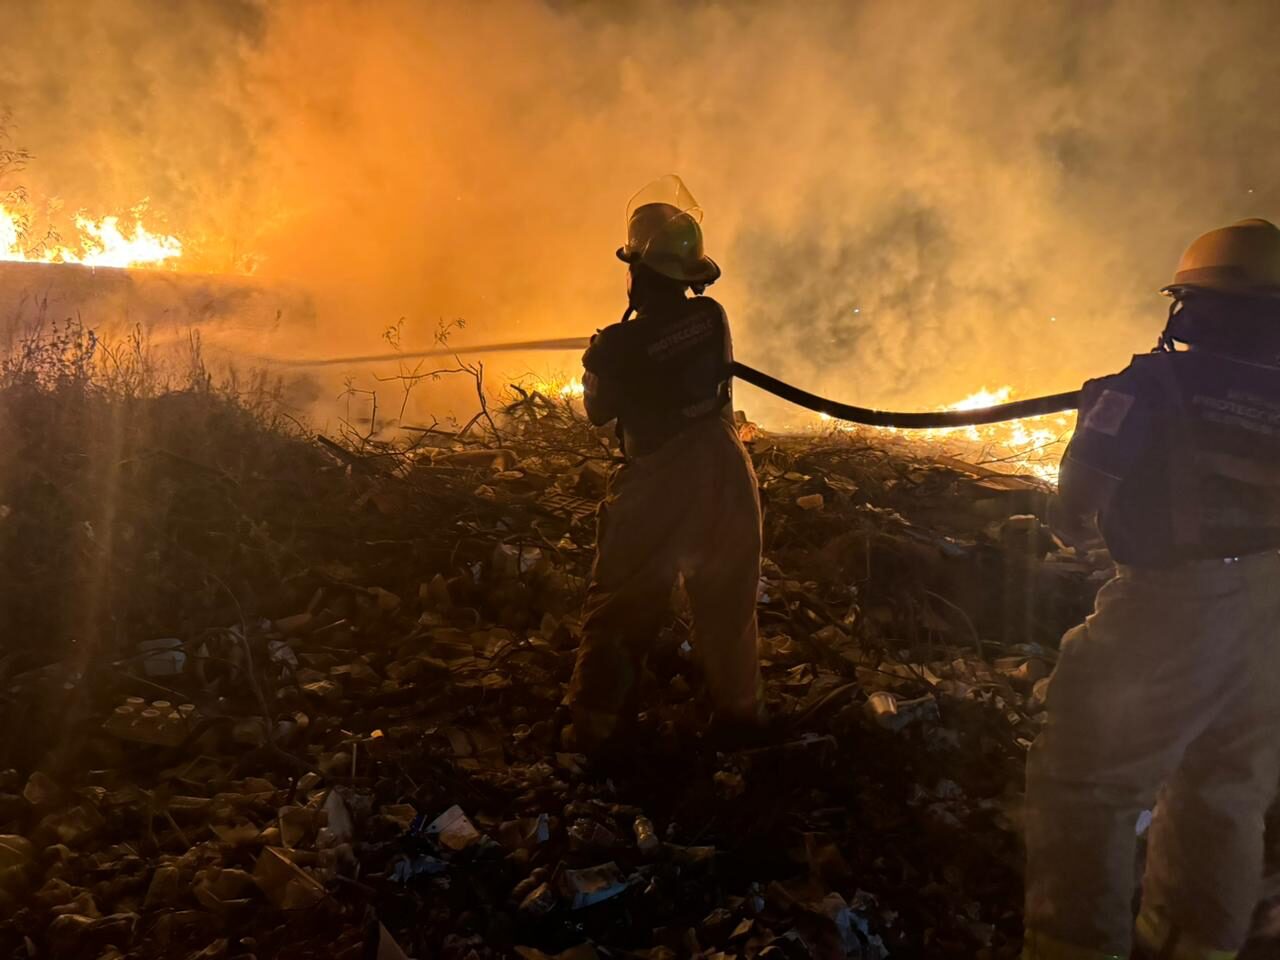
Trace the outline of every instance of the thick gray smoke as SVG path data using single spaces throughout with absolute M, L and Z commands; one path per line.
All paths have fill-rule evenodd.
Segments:
M 259 262 L 259 275 L 306 285 L 321 303 L 322 335 L 295 350 L 367 352 L 385 326 L 405 316 L 407 342 L 427 341 L 439 318 L 466 317 L 468 338 L 503 340 L 583 334 L 616 318 L 623 304 L 621 266 L 614 259 L 626 198 L 654 175 L 679 171 L 704 206 L 708 247 L 726 271 L 715 291 L 733 318 L 740 359 L 857 403 L 929 406 L 1007 382 L 1023 394 L 1069 388 L 1149 347 L 1164 317 L 1157 295 L 1183 245 L 1201 230 L 1248 215 L 1280 215 L 1274 160 L 1280 140 L 1274 43 L 1280 11 L 1272 2 L 840 2 L 500 2 L 164 0 L 0 0 L 2 20 L 24 28 L 0 31 L 0 102 L 12 110 L 17 139 L 38 157 L 24 176 L 34 195 L 62 197 L 64 211 L 123 209 L 148 196 L 151 211 L 188 240 L 189 268 L 221 271 Z M 764 401 L 743 392 L 742 404 L 758 415 Z M 774 422 L 805 419 L 771 407 Z

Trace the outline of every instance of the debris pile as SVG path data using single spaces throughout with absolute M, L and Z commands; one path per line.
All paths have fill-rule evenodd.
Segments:
M 1058 635 L 1088 608 L 1104 562 L 1062 554 L 1041 525 L 1047 491 L 1039 482 L 897 451 L 861 434 L 751 440 L 766 507 L 767 560 L 759 591 L 762 652 L 772 728 L 759 744 L 727 752 L 706 741 L 701 672 L 680 597 L 647 665 L 640 720 L 624 751 L 593 761 L 563 748 L 561 703 L 580 632 L 577 617 L 592 557 L 594 515 L 615 449 L 567 403 L 528 392 L 465 431 L 421 427 L 410 444 L 355 436 L 315 441 L 231 413 L 235 400 L 192 390 L 114 402 L 115 440 L 89 412 L 2 419 L 9 448 L 25 453 L 7 467 L 30 495 L 11 499 L 0 526 L 8 572 L 30 595 L 5 599 L 4 621 L 24 639 L 4 651 L 2 711 L 13 738 L 0 785 L 0 950 L 15 956 L 111 958 L 492 957 L 1017 957 L 1020 946 L 1021 855 L 1017 829 L 1023 758 L 1039 727 Z M 90 464 L 121 462 L 108 512 L 86 486 L 55 490 L 77 449 Z M 87 513 L 99 518 L 87 543 L 71 539 Z M 204 436 L 177 429 L 197 418 Z

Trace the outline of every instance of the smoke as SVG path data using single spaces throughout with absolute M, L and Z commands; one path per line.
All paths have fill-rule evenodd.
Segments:
M 259 277 L 299 284 L 314 294 L 322 320 L 294 349 L 312 354 L 374 348 L 381 330 L 403 316 L 408 346 L 426 343 L 440 318 L 464 317 L 475 341 L 582 335 L 615 320 L 623 305 L 623 269 L 614 258 L 627 197 L 655 175 L 680 172 L 704 207 L 708 249 L 726 271 L 713 292 L 729 309 L 740 359 L 818 391 L 872 406 L 934 405 L 1007 382 L 1021 394 L 1070 388 L 1149 347 L 1164 318 L 1157 295 L 1184 244 L 1202 230 L 1249 215 L 1276 216 L 1280 189 L 1272 170 L 1280 133 L 1272 37 L 1280 14 L 1273 3 L 1099 2 L 1073 4 L 878 2 L 499 2 L 164 0 L 0 0 L 0 13 L 25 29 L 0 34 L 0 103 L 12 109 L 17 139 L 38 157 L 24 176 L 32 192 L 101 214 L 150 197 L 150 211 L 188 240 L 188 267 L 219 272 L 257 263 Z M 802 420 L 743 390 L 741 405 L 776 422 Z

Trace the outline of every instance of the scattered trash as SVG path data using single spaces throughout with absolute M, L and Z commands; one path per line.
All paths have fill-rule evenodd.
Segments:
M 137 697 L 130 697 L 116 708 L 104 725 L 104 729 L 123 740 L 160 746 L 176 746 L 184 742 L 192 731 L 197 714 L 193 704 L 175 704 L 161 699 L 149 702 Z
M 805 956 L 1016 956 L 1020 891 L 1016 801 L 1026 747 L 1039 731 L 1058 635 L 1086 610 L 1105 559 L 1068 556 L 1043 530 L 1044 486 L 937 456 L 902 439 L 863 436 L 777 437 L 743 422 L 765 499 L 765 557 L 759 585 L 762 680 L 772 726 L 739 750 L 718 749 L 705 735 L 702 651 L 686 617 L 665 620 L 638 689 L 639 715 L 623 746 L 603 758 L 564 751 L 562 704 L 581 634 L 581 606 L 592 563 L 594 523 L 615 448 L 572 407 L 532 399 L 516 413 L 493 411 L 504 445 L 498 449 L 482 419 L 465 437 L 434 428 L 414 450 L 371 437 L 326 446 L 254 434 L 222 449 L 215 435 L 192 447 L 175 431 L 165 446 L 215 472 L 151 457 L 162 481 L 182 494 L 149 513 L 122 498 L 140 541 L 117 565 L 130 592 L 114 594 L 101 662 L 52 652 L 7 672 L 0 710 L 19 737 L 0 785 L 0 945 L 69 956 L 239 960 L 310 955 L 467 958 L 514 952 L 527 958 Z M 89 735 L 67 742 L 64 711 Z
M 500 543 L 495 548 L 492 561 L 494 576 L 500 579 L 518 577 L 533 570 L 543 560 L 543 551 L 538 547 Z
M 915 723 L 924 722 L 935 722 L 940 718 L 936 699 L 930 695 L 904 701 L 891 693 L 880 691 L 871 695 L 867 702 L 867 710 L 877 724 L 889 730 L 900 731 Z
M 565 870 L 561 876 L 561 888 L 572 910 L 583 909 L 619 895 L 627 889 L 628 885 L 616 863 L 608 862 L 595 867 L 578 870 Z
M 176 638 L 163 638 L 143 641 L 138 644 L 138 650 L 145 654 L 141 661 L 144 673 L 150 677 L 169 677 L 181 675 L 184 671 L 188 656 L 183 649 L 183 642 Z
M 268 847 L 260 855 L 254 868 L 253 879 L 269 902 L 280 910 L 293 910 L 302 909 L 315 905 L 325 896 L 324 887 L 292 861 L 284 849 Z
M 156 869 L 147 888 L 143 904 L 144 908 L 149 910 L 174 904 L 181 898 L 183 891 L 183 885 L 179 869 L 175 866 L 165 865 Z
M 437 839 L 442 846 L 455 851 L 461 851 L 480 839 L 480 834 L 458 805 L 451 807 L 429 824 L 425 830 L 426 835 Z
M 527 894 L 521 902 L 519 908 L 522 913 L 537 917 L 542 916 L 550 912 L 556 906 L 556 897 L 548 884 L 544 882 L 538 885 Z
M 795 502 L 797 507 L 802 510 L 814 512 L 823 511 L 825 504 L 824 495 L 815 493 L 798 497 Z
M 884 691 L 876 691 L 869 695 L 866 706 L 869 715 L 878 723 L 887 726 L 898 713 L 898 704 L 897 697 L 892 693 Z
M 647 817 L 639 816 L 634 819 L 633 830 L 637 847 L 643 856 L 652 856 L 659 850 L 661 843 L 653 824 Z
M 418 816 L 416 809 L 411 804 L 387 804 L 379 807 L 379 815 L 395 823 L 403 830 L 408 831 Z
M 378 926 L 376 951 L 372 960 L 411 960 L 384 926 L 379 922 Z
M 402 858 L 397 860 L 390 872 L 390 878 L 397 883 L 406 883 L 415 878 L 423 876 L 434 876 L 444 873 L 448 868 L 448 863 L 435 857 L 427 855 L 423 855 L 412 859 Z
M 327 794 L 323 808 L 326 818 L 326 829 L 332 843 L 348 843 L 354 838 L 354 827 L 351 815 L 341 793 L 338 789 L 333 789 Z
M 579 818 L 567 829 L 573 848 L 584 851 L 609 849 L 615 845 L 617 839 L 613 832 L 599 823 L 589 818 Z

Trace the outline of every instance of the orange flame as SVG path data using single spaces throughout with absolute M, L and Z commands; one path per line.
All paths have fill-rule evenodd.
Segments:
M 24 217 L 0 204 L 0 261 L 59 263 L 72 263 L 95 267 L 158 266 L 182 256 L 182 242 L 176 237 L 153 232 L 143 225 L 141 218 L 145 206 L 140 205 L 132 210 L 133 224 L 131 230 L 122 229 L 119 216 L 108 215 L 95 219 L 83 213 L 77 214 L 74 221 L 77 233 L 74 245 L 65 245 L 58 242 L 42 243 L 32 247 L 26 245 Z
M 900 433 L 907 438 L 938 445 L 959 444 L 980 460 L 1000 465 L 1013 472 L 1033 475 L 1056 483 L 1062 453 L 1073 432 L 1073 416 L 1064 413 L 986 425 L 909 431 L 896 428 L 878 428 L 890 433 Z M 1005 385 L 992 390 L 985 387 L 954 403 L 941 406 L 940 410 L 972 410 L 1009 402 L 1016 393 L 1011 386 Z M 819 420 L 837 430 L 861 428 L 838 423 L 826 414 L 819 414 Z
M 535 378 L 528 384 L 530 388 L 548 397 L 557 397 L 565 399 L 578 399 L 584 396 L 584 386 L 580 378 L 559 376 L 552 376 L 545 378 Z
M 561 397 L 572 398 L 581 398 L 584 394 L 584 384 L 579 378 L 573 378 L 558 387 L 558 393 Z

